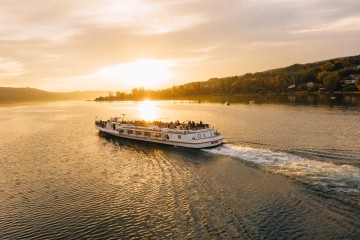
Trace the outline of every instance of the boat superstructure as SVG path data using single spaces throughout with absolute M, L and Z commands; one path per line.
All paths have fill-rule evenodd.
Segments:
M 208 124 L 201 123 L 196 123 L 192 121 L 181 123 L 178 121 L 174 122 L 165 122 L 157 121 L 147 122 L 142 120 L 132 121 L 126 121 L 118 117 L 113 117 L 106 121 L 95 121 L 95 126 L 99 131 L 119 137 L 144 141 L 191 148 L 206 148 L 218 146 L 223 143 L 223 136 Z

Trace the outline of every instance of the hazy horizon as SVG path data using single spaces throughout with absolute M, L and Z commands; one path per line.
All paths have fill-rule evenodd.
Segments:
M 249 0 L 240 1 L 230 0 L 225 2 L 213 0 L 205 1 L 195 0 L 177 1 L 149 0 L 121 1 L 108 0 L 74 1 L 33 1 L 27 4 L 17 0 L 10 1 L 0 0 L 0 8 L 3 14 L 0 19 L 4 23 L 0 28 L 0 86 L 9 87 L 27 87 L 56 92 L 83 91 L 129 91 L 135 87 L 143 87 L 156 90 L 195 81 L 205 81 L 210 78 L 231 76 L 283 67 L 297 63 L 305 63 L 346 56 L 358 55 L 360 51 L 360 2 L 355 0 L 335 1 L 318 0 L 314 1 L 285 0 L 271 0 L 267 1 Z

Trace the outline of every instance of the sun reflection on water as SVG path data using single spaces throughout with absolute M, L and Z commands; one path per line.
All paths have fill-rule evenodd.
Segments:
M 143 120 L 148 121 L 153 121 L 157 119 L 158 119 L 158 109 L 155 105 L 154 102 L 147 100 L 140 102 L 139 106 L 138 107 L 138 117 Z

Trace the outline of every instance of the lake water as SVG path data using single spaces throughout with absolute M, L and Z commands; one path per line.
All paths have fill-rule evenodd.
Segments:
M 0 239 L 215 239 L 335 239 L 360 239 L 360 108 L 356 106 L 335 106 L 267 104 L 233 104 L 229 106 L 217 103 L 203 103 L 184 101 L 161 101 L 157 102 L 127 102 L 107 103 L 85 102 L 63 102 L 32 106 L 0 107 Z M 226 142 L 223 146 L 205 150 L 192 150 L 119 139 L 98 133 L 94 127 L 94 118 L 103 119 L 124 113 L 131 119 L 159 119 L 165 121 L 186 120 L 203 121 L 216 127 L 223 135 Z

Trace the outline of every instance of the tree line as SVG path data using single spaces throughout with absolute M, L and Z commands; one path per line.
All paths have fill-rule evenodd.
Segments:
M 333 59 L 313 63 L 303 64 L 295 64 L 288 67 L 265 71 L 263 72 L 249 73 L 239 76 L 233 76 L 221 78 L 213 78 L 206 81 L 193 82 L 161 90 L 147 90 L 143 88 L 136 88 L 132 89 L 131 93 L 120 92 L 104 97 L 100 97 L 95 100 L 100 101 L 125 100 L 157 99 L 161 100 L 168 99 L 179 99 L 197 96 L 231 95 L 249 93 L 262 93 L 266 92 L 281 93 L 295 91 L 306 91 L 310 92 L 323 91 L 360 91 L 360 55 Z

